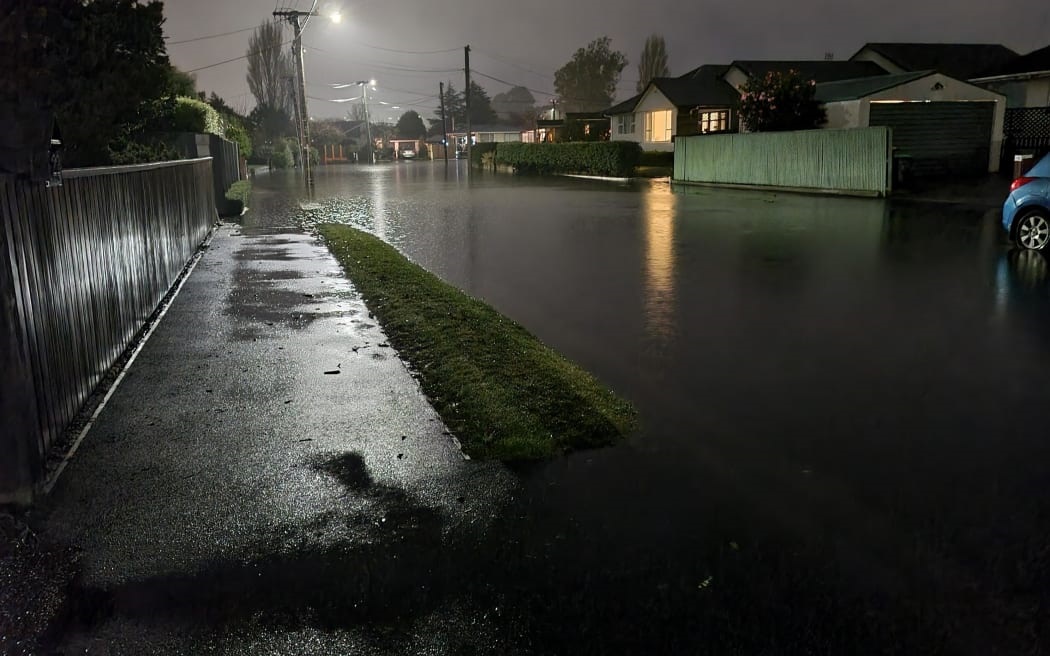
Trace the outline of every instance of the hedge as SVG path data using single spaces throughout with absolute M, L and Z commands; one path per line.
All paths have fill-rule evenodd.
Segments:
M 498 144 L 494 142 L 486 142 L 472 145 L 471 150 L 471 165 L 478 166 L 483 163 L 483 155 L 487 153 L 494 153 Z
M 177 97 L 174 115 L 174 128 L 176 132 L 187 132 L 217 135 L 221 137 L 225 136 L 222 119 L 218 112 L 205 102 L 187 97 Z
M 642 149 L 636 142 L 615 142 L 561 143 L 541 143 L 537 144 L 510 142 L 496 144 L 495 163 L 513 166 L 518 172 L 543 174 L 570 173 L 621 177 L 631 176 L 640 159 Z

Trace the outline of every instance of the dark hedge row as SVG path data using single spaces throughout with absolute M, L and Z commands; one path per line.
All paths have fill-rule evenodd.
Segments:
M 543 174 L 570 173 L 622 177 L 630 177 L 639 161 L 642 152 L 640 146 L 633 142 L 598 142 L 542 143 L 537 144 L 510 142 L 497 144 L 495 151 L 495 163 L 512 166 L 517 172 Z

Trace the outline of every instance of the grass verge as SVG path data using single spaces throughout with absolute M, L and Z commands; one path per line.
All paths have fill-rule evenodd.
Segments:
M 461 292 L 405 258 L 396 249 L 369 234 L 344 225 L 328 224 L 320 226 L 321 234 L 404 360 L 418 373 L 423 390 L 445 422 L 472 457 L 524 460 L 543 458 L 574 449 L 608 445 L 624 437 L 637 424 L 634 407 L 612 393 L 587 372 L 550 349 L 516 323 L 484 303 Z

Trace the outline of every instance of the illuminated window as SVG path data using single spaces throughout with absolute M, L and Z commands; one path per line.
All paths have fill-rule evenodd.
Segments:
M 699 130 L 701 134 L 720 132 L 726 132 L 729 128 L 729 110 L 718 110 L 720 111 L 701 112 L 699 122 Z
M 670 142 L 672 130 L 672 114 L 671 110 L 659 110 L 645 113 L 645 129 L 644 140 L 647 142 Z
M 635 130 L 635 116 L 632 112 L 632 114 L 619 115 L 617 118 L 617 133 L 622 135 L 625 134 L 634 134 Z

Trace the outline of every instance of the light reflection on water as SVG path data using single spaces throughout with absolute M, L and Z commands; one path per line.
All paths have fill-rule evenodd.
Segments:
M 674 316 L 675 300 L 675 260 L 674 241 L 676 198 L 669 185 L 655 186 L 643 196 L 646 245 L 645 298 L 646 327 L 651 336 L 663 342 L 671 340 L 677 332 Z

